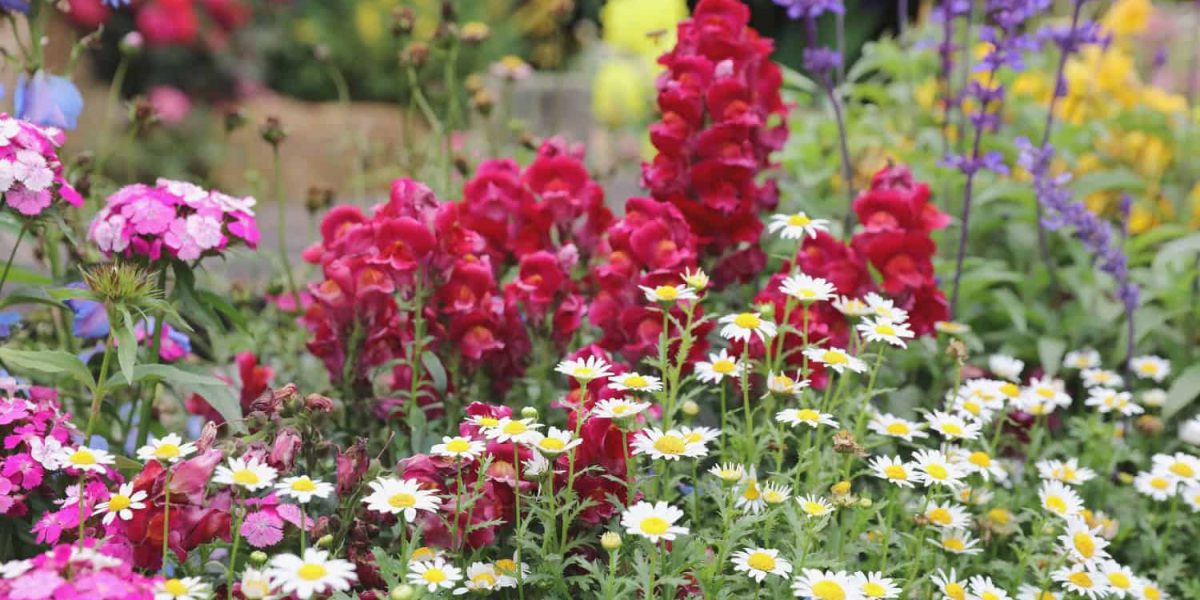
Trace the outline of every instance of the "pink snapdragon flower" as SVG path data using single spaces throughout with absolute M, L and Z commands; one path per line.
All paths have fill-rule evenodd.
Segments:
M 73 206 L 80 206 L 83 199 L 63 176 L 63 166 L 57 155 L 57 148 L 65 139 L 63 132 L 55 128 L 46 128 L 0 113 L 0 208 L 7 207 L 26 217 L 35 217 L 51 206 L 56 198 L 60 199 Z

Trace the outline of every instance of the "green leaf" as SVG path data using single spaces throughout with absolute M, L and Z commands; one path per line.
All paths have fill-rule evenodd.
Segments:
M 1184 409 L 1200 395 L 1200 364 L 1195 364 L 1186 369 L 1175 379 L 1167 393 L 1167 398 L 1162 410 L 1163 419 L 1169 419 L 1180 411 Z
M 6 281 L 13 284 L 36 286 L 43 286 L 52 285 L 53 281 L 50 277 L 29 269 L 14 264 L 9 267 Z M 0 273 L 4 273 L 1 269 Z
M 121 308 L 122 323 L 118 326 L 114 324 L 113 331 L 116 338 L 118 361 L 121 372 L 129 385 L 133 385 L 134 369 L 138 346 L 134 328 L 134 322 L 128 310 Z
M 242 422 L 243 415 L 239 398 L 235 395 L 228 383 L 211 375 L 193 372 L 171 365 L 146 364 L 135 366 L 133 380 L 137 382 L 146 381 L 160 381 L 173 387 L 182 397 L 193 393 L 201 396 L 223 417 L 230 428 L 235 432 L 244 432 L 245 428 Z
M 1047 376 L 1054 376 L 1061 363 L 1066 347 L 1066 343 L 1062 340 L 1054 338 L 1039 338 L 1037 342 L 1037 348 L 1040 361 L 1044 371 Z
M 224 317 L 234 325 L 238 330 L 246 330 L 247 325 L 244 315 L 225 298 L 212 292 L 205 290 L 200 290 L 196 292 L 197 298 L 202 304 L 210 307 L 217 313 Z
M 60 350 L 48 350 L 32 351 L 18 350 L 10 348 L 0 348 L 0 360 L 15 370 L 55 376 L 67 376 L 90 389 L 94 389 L 96 383 L 89 369 L 76 355 Z
M 1085 174 L 1080 176 L 1073 182 L 1072 187 L 1077 197 L 1081 198 L 1100 191 L 1116 189 L 1128 191 L 1137 191 L 1143 189 L 1145 184 L 1142 177 L 1128 169 L 1123 168 L 1107 171 L 1098 171 Z
M 1200 256 L 1200 233 L 1194 233 L 1187 236 L 1173 240 L 1163 245 L 1153 260 L 1152 265 L 1153 270 L 1158 273 L 1166 273 L 1179 268 L 1180 263 L 1191 261 L 1192 265 Z
M 421 363 L 432 379 L 436 390 L 441 394 L 445 392 L 447 387 L 447 377 L 446 372 L 439 358 L 431 352 L 426 351 L 421 354 Z
M 40 304 L 52 307 L 67 309 L 66 305 L 46 294 L 42 288 L 35 288 L 28 292 L 17 292 L 6 294 L 6 298 L 0 299 L 0 310 L 10 306 L 26 304 Z

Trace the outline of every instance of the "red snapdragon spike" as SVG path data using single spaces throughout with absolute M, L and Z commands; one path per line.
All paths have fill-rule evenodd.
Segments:
M 882 233 L 861 235 L 855 238 L 854 243 L 883 277 L 883 288 L 890 294 L 897 295 L 905 291 L 920 287 L 933 280 L 932 256 L 936 251 L 936 246 L 927 233 L 919 231 L 891 231 Z

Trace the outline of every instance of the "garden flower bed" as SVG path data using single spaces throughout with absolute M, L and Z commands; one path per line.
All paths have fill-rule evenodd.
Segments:
M 312 188 L 300 213 L 294 198 L 303 169 L 283 170 L 303 119 L 225 114 L 223 135 L 258 135 L 264 168 L 245 167 L 246 189 L 218 189 L 212 178 L 139 177 L 131 154 L 153 151 L 164 107 L 133 100 L 121 143 L 107 138 L 81 159 L 63 149 L 80 110 L 70 80 L 47 72 L 39 44 L 52 3 L 2 3 L 15 30 L 21 76 L 14 113 L 0 115 L 0 261 L 0 599 L 406 599 L 461 595 L 506 598 L 730 598 L 1026 600 L 1199 598 L 1200 448 L 1200 196 L 1194 63 L 1138 53 L 1154 8 L 1146 0 L 933 2 L 911 23 L 906 1 L 896 6 L 902 28 L 865 46 L 852 64 L 817 32 L 855 17 L 840 1 L 778 0 L 768 9 L 804 30 L 803 74 L 784 67 L 740 0 L 605 4 L 603 40 L 625 53 L 593 89 L 600 140 L 648 139 L 636 195 L 611 155 L 598 173 L 585 144 L 520 123 L 537 112 L 511 106 L 532 67 L 513 55 L 490 64 L 488 77 L 455 69 L 481 61 L 490 26 L 458 18 L 459 3 L 396 10 L 391 26 L 407 101 L 400 145 L 376 155 L 351 142 L 344 190 Z M 187 34 L 170 4 L 105 2 L 103 11 L 130 11 L 146 35 Z M 639 96 L 619 85 L 653 77 L 651 123 L 636 123 Z M 537 56 L 559 58 L 554 29 L 527 27 Z M 143 40 L 125 36 L 113 95 Z M 367 200 L 380 173 L 387 174 L 386 197 Z M 337 65 L 319 52 L 313 60 L 337 81 Z M 235 4 L 211 3 L 212 15 L 238 16 Z M 397 161 L 368 173 L 371 162 L 394 151 Z M 1173 89 L 1157 71 L 1186 73 Z M 671 27 L 639 32 L 657 18 Z

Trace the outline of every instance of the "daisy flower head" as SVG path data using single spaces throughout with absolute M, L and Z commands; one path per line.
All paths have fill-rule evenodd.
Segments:
M 971 516 L 966 510 L 959 506 L 950 502 L 942 503 L 930 502 L 922 515 L 933 525 L 940 528 L 965 529 L 971 525 Z
M 1179 479 L 1167 473 L 1158 471 L 1141 472 L 1134 478 L 1133 485 L 1136 491 L 1159 502 L 1167 501 L 1177 493 Z
M 793 378 L 784 373 L 777 373 L 771 372 L 767 379 L 767 387 L 770 393 L 774 393 L 784 395 L 798 395 L 810 384 L 808 380 L 802 378 L 797 371 L 797 377 Z
M 762 486 L 761 492 L 763 501 L 769 505 L 778 505 L 783 503 L 790 497 L 791 489 L 789 485 L 769 482 Z
M 1141 392 L 1140 398 L 1142 405 L 1153 408 L 1159 408 L 1166 404 L 1167 396 L 1167 391 L 1161 388 L 1153 388 Z
M 73 469 L 82 472 L 104 473 L 107 466 L 115 463 L 115 456 L 104 450 L 91 448 L 84 446 L 74 447 L 64 446 L 57 451 L 50 462 L 60 469 Z
M 557 365 L 556 371 L 573 378 L 578 382 L 585 384 L 591 381 L 608 377 L 611 373 L 611 367 L 604 359 L 594 356 L 590 356 L 584 359 L 577 359 L 564 360 Z
M 970 596 L 972 600 L 1010 600 L 1010 596 L 1006 591 L 995 584 L 989 576 L 972 576 L 969 581 Z
M 542 426 L 530 418 L 516 419 L 503 416 L 495 427 L 483 429 L 483 433 L 489 439 L 501 443 L 511 442 L 519 444 L 528 444 L 534 441 L 539 434 L 536 430 Z
M 1096 565 L 1108 559 L 1109 555 L 1105 549 L 1110 542 L 1101 536 L 1099 527 L 1091 528 L 1084 519 L 1077 517 L 1067 519 L 1066 527 L 1062 535 L 1058 539 L 1067 555 L 1075 562 L 1084 565 Z
M 240 580 L 240 591 L 242 596 L 248 600 L 265 600 L 272 597 L 273 584 L 269 575 L 265 570 L 258 569 L 251 567 L 246 567 Z
M 432 560 L 410 563 L 407 577 L 409 583 L 424 588 L 430 593 L 434 593 L 441 589 L 452 589 L 462 578 L 462 570 L 446 562 L 443 557 L 438 556 Z
M 694 272 L 687 268 L 680 276 L 684 283 L 697 292 L 702 291 L 709 286 L 710 279 L 703 269 L 697 268 Z
M 177 462 L 196 451 L 195 445 L 191 443 L 184 443 L 178 434 L 172 433 L 152 441 L 137 450 L 137 457 L 143 461 L 157 460 L 161 463 L 170 464 Z
M 1124 385 L 1124 381 L 1121 375 L 1111 370 L 1099 368 L 1087 368 L 1082 370 L 1081 377 L 1084 387 L 1091 388 L 1098 387 L 1119 388 Z
M 830 222 L 825 219 L 811 219 L 804 211 L 791 214 L 776 214 L 771 216 L 768 225 L 768 232 L 773 233 L 778 233 L 782 239 L 791 240 L 802 239 L 807 236 L 815 239 L 819 232 L 827 232 Z
M 948 573 L 939 568 L 934 573 L 931 578 L 936 590 L 945 598 L 951 600 L 966 600 L 968 581 L 959 579 L 956 572 L 952 567 Z
M 467 567 L 463 581 L 463 586 L 454 590 L 454 595 L 461 595 L 469 593 L 486 593 L 500 588 L 502 576 L 492 563 L 480 562 L 475 562 Z
M 857 373 L 864 373 L 867 369 L 867 365 L 861 360 L 851 355 L 842 349 L 834 347 L 825 348 L 817 347 L 811 347 L 804 350 L 803 354 L 811 361 L 823 364 L 827 368 L 834 369 L 840 376 L 847 369 Z
M 1163 473 L 1175 478 L 1181 482 L 1191 483 L 1200 482 L 1200 458 L 1183 452 L 1178 452 L 1174 454 L 1157 454 L 1152 457 L 1153 470 Z
M 618 419 L 631 418 L 644 411 L 650 407 L 650 403 L 637 401 L 629 397 L 616 399 L 611 398 L 602 400 L 595 405 L 592 410 L 592 415 L 599 418 Z
M 792 566 L 789 561 L 779 556 L 779 551 L 775 549 L 756 547 L 754 548 L 745 548 L 734 553 L 731 558 L 735 572 L 743 572 L 760 584 L 769 575 L 786 577 L 792 572 Z
M 240 487 L 250 491 L 254 491 L 271 486 L 277 477 L 277 471 L 255 456 L 240 458 L 231 458 L 226 465 L 219 465 L 214 474 L 213 482 L 220 484 Z
M 893 301 L 882 296 L 874 292 L 870 292 L 864 298 L 872 313 L 877 316 L 895 323 L 903 323 L 908 321 L 908 312 L 897 307 Z
M 1003 467 L 1001 463 L 986 452 L 981 450 L 977 450 L 964 453 L 962 465 L 969 473 L 974 473 L 978 474 L 986 481 L 990 481 L 995 478 L 998 481 L 1003 481 L 1008 478 L 1008 473 Z
M 573 438 L 572 432 L 552 427 L 543 435 L 539 433 L 530 444 L 542 454 L 552 456 L 556 456 L 568 451 L 582 443 L 582 439 L 578 438 Z
M 552 465 L 543 452 L 531 452 L 530 458 L 521 462 L 522 468 L 520 474 L 524 479 L 532 481 L 537 479 L 549 472 Z
M 893 322 L 882 317 L 877 317 L 873 319 L 867 318 L 857 324 L 856 328 L 867 342 L 883 342 L 904 349 L 907 345 L 906 339 L 914 338 L 914 333 L 907 324 Z
M 726 485 L 732 485 L 741 481 L 746 476 L 746 470 L 742 465 L 734 463 L 717 463 L 708 469 L 708 473 L 718 478 Z
M 1065 354 L 1062 365 L 1066 368 L 1078 370 L 1095 369 L 1100 367 L 1101 359 L 1099 352 L 1091 348 L 1082 348 L 1084 349 L 1070 351 Z
M 1064 461 L 1055 459 L 1039 460 L 1036 465 L 1040 479 L 1058 481 L 1071 485 L 1080 485 L 1094 478 L 1097 474 L 1092 469 L 1085 467 L 1080 467 L 1076 458 L 1070 458 Z
M 839 427 L 838 422 L 834 419 L 832 414 L 819 412 L 818 410 L 807 408 L 798 409 L 793 408 L 780 411 L 775 415 L 776 421 L 785 424 L 793 426 L 806 425 L 811 428 L 817 428 L 823 425 L 834 428 Z
M 515 554 L 512 558 L 505 558 L 497 559 L 493 564 L 495 568 L 501 577 L 498 587 L 502 588 L 511 587 L 516 588 L 518 571 L 521 578 L 527 578 L 530 572 L 530 568 L 528 564 L 524 562 L 517 563 Z
M 1064 600 L 1063 596 L 1054 590 L 1046 589 L 1028 584 L 1023 583 L 1019 587 L 1016 600 Z
M 756 335 L 764 342 L 775 336 L 777 332 L 776 325 L 768 319 L 763 318 L 760 312 L 742 312 L 742 313 L 727 315 L 720 318 L 717 323 L 724 325 L 720 331 L 720 336 L 726 339 L 747 342 Z
M 809 598 L 819 600 L 864 600 L 860 588 L 849 574 L 843 571 L 825 571 L 805 568 L 801 570 L 801 575 L 795 578 L 792 585 L 794 596 L 801 598 Z
M 809 276 L 803 273 L 798 273 L 786 277 L 780 285 L 780 291 L 784 294 L 793 298 L 804 304 L 820 301 L 827 301 L 835 297 L 836 289 L 831 283 L 822 278 Z
M 809 494 L 811 495 L 797 496 L 796 500 L 804 514 L 809 518 L 819 518 L 834 512 L 834 507 L 828 500 L 823 497 Z
M 961 416 L 935 410 L 926 417 L 929 428 L 939 433 L 946 439 L 951 441 L 974 440 L 978 438 L 982 426 L 977 421 L 965 419 Z
M 200 577 L 169 578 L 156 584 L 154 591 L 154 600 L 204 600 L 210 596 L 210 586 L 202 581 Z
M 142 509 L 146 506 L 144 502 L 148 495 L 146 491 L 142 490 L 134 491 L 132 482 L 128 482 L 120 485 L 117 491 L 111 494 L 107 500 L 96 505 L 92 516 L 103 515 L 102 522 L 106 526 L 112 523 L 115 519 L 119 518 L 123 521 L 127 521 L 133 518 L 133 511 Z
M 1157 582 L 1140 576 L 1135 582 L 1134 587 L 1134 591 L 1135 597 L 1139 600 L 1168 600 L 1169 597 L 1163 588 Z
M 875 312 L 865 301 L 860 299 L 842 296 L 832 302 L 833 307 L 847 317 L 861 317 L 875 314 Z
M 419 546 L 410 553 L 409 563 L 421 562 L 428 562 L 442 557 L 442 554 L 437 550 L 428 546 Z
M 647 455 L 654 459 L 677 460 L 684 457 L 691 458 L 698 458 L 707 455 L 707 449 L 702 441 L 689 443 L 685 435 L 677 430 L 664 431 L 657 428 L 648 428 L 640 431 L 631 444 L 633 455 Z
M 268 573 L 274 585 L 284 595 L 295 594 L 298 598 L 305 600 L 315 595 L 348 590 L 357 579 L 354 564 L 346 560 L 331 558 L 326 551 L 310 547 L 305 550 L 302 557 L 292 554 L 282 554 L 274 556 L 268 563 Z
M 1200 484 L 1191 483 L 1184 486 L 1178 491 L 1187 506 L 1194 512 L 1200 512 Z
M 1040 506 L 1045 510 L 1064 519 L 1068 519 L 1079 515 L 1083 509 L 1083 502 L 1079 495 L 1071 488 L 1060 481 L 1054 480 L 1043 481 L 1039 491 L 1039 498 Z
M 882 572 L 869 572 L 863 573 L 859 572 L 852 576 L 854 582 L 858 587 L 863 597 L 868 600 L 881 599 L 891 600 L 900 597 L 902 590 L 892 579 L 884 576 Z
M 913 454 L 914 468 L 917 472 L 921 482 L 927 487 L 935 485 L 941 485 L 956 488 L 962 485 L 962 480 L 966 475 L 961 467 L 952 461 L 945 453 L 934 450 L 919 450 Z
M 1024 362 L 1011 356 L 1000 354 L 993 354 L 988 357 L 988 369 L 996 375 L 1004 379 L 1014 382 L 1020 382 L 1021 378 L 1021 374 L 1024 368 Z
M 647 392 L 657 392 L 663 389 L 661 379 L 653 376 L 639 374 L 634 372 L 610 376 L 608 388 L 620 391 Z
M 1022 392 L 1021 398 L 1018 402 L 1019 407 L 1026 412 L 1037 415 L 1046 415 L 1058 408 L 1068 408 L 1072 402 L 1071 398 L 1065 391 L 1065 387 L 1062 381 L 1048 377 L 1032 378 L 1030 383 Z
M 742 489 L 735 500 L 735 507 L 742 509 L 746 512 L 756 514 L 762 511 L 766 505 L 757 476 L 756 467 L 751 467 L 743 476 L 739 483 Z
M 683 516 L 683 511 L 662 501 L 652 504 L 643 500 L 623 510 L 621 518 L 621 525 L 625 528 L 627 533 L 646 538 L 653 543 L 657 543 L 661 540 L 673 541 L 678 535 L 688 535 L 688 528 L 674 524 Z
M 1137 578 L 1131 569 L 1112 560 L 1106 560 L 1101 563 L 1098 569 L 1105 579 L 1113 594 L 1121 598 L 1134 595 Z
M 898 457 L 876 456 L 869 461 L 869 466 L 875 476 L 898 486 L 910 488 L 914 486 L 914 481 L 920 481 L 920 476 L 913 470 L 912 466 L 906 463 Z
M 1105 387 L 1093 387 L 1088 390 L 1089 396 L 1085 401 L 1085 405 L 1096 409 L 1097 413 L 1104 414 L 1116 412 L 1130 416 L 1144 412 L 1143 408 L 1132 401 L 1132 396 L 1129 392 L 1121 391 Z
M 744 365 L 738 361 L 736 357 L 731 357 L 724 348 L 717 353 L 710 353 L 707 362 L 702 361 L 696 362 L 696 373 L 699 380 L 705 383 L 720 383 L 725 377 L 739 378 Z
M 973 555 L 981 553 L 982 549 L 978 547 L 978 541 L 972 537 L 968 530 L 960 529 L 945 529 L 937 539 L 928 539 L 929 542 L 949 553 L 965 555 Z
M 486 445 L 481 441 L 462 436 L 443 436 L 441 443 L 432 446 L 431 453 L 436 456 L 471 462 L 477 459 L 486 449 Z M 500 424 L 498 419 L 495 424 Z
M 1171 372 L 1170 362 L 1158 356 L 1146 355 L 1132 358 L 1130 361 L 1130 366 L 1135 375 L 1143 379 L 1148 379 L 1158 382 L 1162 382 Z
M 326 499 L 333 493 L 334 487 L 331 483 L 324 481 L 311 479 L 306 475 L 285 478 L 274 486 L 281 496 L 288 497 L 301 504 L 306 504 L 314 498 Z
M 1111 591 L 1106 578 L 1103 574 L 1088 566 L 1076 564 L 1062 567 L 1051 572 L 1052 579 L 1062 585 L 1066 591 L 1091 599 L 1103 598 L 1108 595 Z
M 679 284 L 681 285 L 659 285 L 654 287 L 638 286 L 643 293 L 647 301 L 667 305 L 684 300 L 696 300 L 697 296 L 694 289 L 687 285 Z
M 880 413 L 871 418 L 868 424 L 868 429 L 882 436 L 902 439 L 907 442 L 911 442 L 915 438 L 925 438 L 929 435 L 922 430 L 920 424 L 886 413 Z
M 937 332 L 955 336 L 963 335 L 971 331 L 970 325 L 964 323 L 953 321 L 935 321 L 934 328 Z
M 420 484 L 413 480 L 388 477 L 381 477 L 369 483 L 370 492 L 363 500 L 369 510 L 394 515 L 403 514 L 405 520 L 411 522 L 415 520 L 418 511 L 436 512 L 441 503 L 435 492 L 421 488 Z

